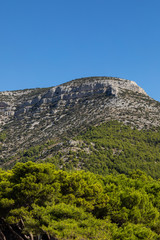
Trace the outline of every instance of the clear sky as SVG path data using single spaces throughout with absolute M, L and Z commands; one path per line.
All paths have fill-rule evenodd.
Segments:
M 160 0 L 0 0 L 0 91 L 40 87 L 48 87 L 57 85 L 73 79 L 90 76 L 112 76 L 124 78 L 135 81 L 140 86 L 153 98 L 160 101 Z

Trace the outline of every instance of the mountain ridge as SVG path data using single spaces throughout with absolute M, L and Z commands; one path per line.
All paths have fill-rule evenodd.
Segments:
M 59 141 L 66 136 L 71 137 L 89 126 L 112 120 L 117 120 L 130 125 L 140 128 L 138 129 L 155 127 L 159 126 L 160 114 L 160 103 L 149 97 L 143 89 L 138 86 L 135 82 L 119 78 L 109 77 L 89 77 L 74 80 L 57 86 L 56 87 L 21 90 L 10 92 L 0 92 L 0 122 L 1 134 L 6 133 L 6 139 L 1 142 L 1 160 L 5 159 L 14 155 L 19 151 L 23 151 L 31 146 L 35 146 L 38 144 L 42 144 L 51 139 L 59 139 Z
M 28 112 L 35 104 L 52 103 L 56 102 L 60 100 L 70 100 L 84 97 L 89 96 L 96 93 L 99 94 L 106 92 L 108 94 L 117 96 L 119 88 L 135 91 L 142 94 L 147 95 L 143 89 L 139 87 L 136 83 L 132 81 L 119 78 L 107 77 L 90 77 L 86 78 L 76 79 L 71 81 L 54 87 L 46 88 L 41 88 L 12 91 L 8 91 L 0 92 L 0 110 L 1 116 L 0 123 L 2 124 L 6 122 L 7 118 L 6 116 L 13 116 Z M 27 102 L 26 96 L 29 98 Z M 72 93 L 69 95 L 70 91 Z

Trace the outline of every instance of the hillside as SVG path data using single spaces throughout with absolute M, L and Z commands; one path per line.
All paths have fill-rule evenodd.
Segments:
M 160 182 L 160 103 L 149 97 L 144 90 L 134 82 L 125 79 L 105 77 L 91 77 L 93 78 L 78 79 L 58 86 L 45 89 L 31 89 L 0 93 L 0 154 L 0 239 L 5 240 L 86 240 L 90 239 L 109 240 L 160 240 L 160 207 L 159 200 Z
M 2 163 L 3 168 L 12 168 L 16 162 L 22 162 L 24 163 L 29 161 L 36 162 L 49 162 L 54 164 L 57 169 L 70 170 L 81 170 L 90 171 L 94 173 L 103 175 L 110 174 L 130 174 L 131 171 L 138 169 L 157 179 L 160 177 L 160 127 L 149 129 L 144 129 L 138 130 L 137 128 L 125 125 L 116 121 L 111 121 L 95 126 L 89 127 L 87 130 L 83 131 L 73 138 L 69 137 L 60 142 L 61 143 L 51 140 L 43 144 L 30 147 L 30 148 L 20 152 L 6 161 Z
M 102 159 L 102 155 L 105 155 L 100 164 L 90 160 L 92 163 L 93 167 L 81 160 L 80 153 L 72 153 L 71 140 L 81 133 L 83 135 L 86 130 L 93 126 L 97 126 L 103 123 L 116 120 L 137 129 L 147 130 L 159 127 L 160 117 L 160 103 L 149 97 L 143 89 L 138 86 L 135 82 L 119 78 L 103 77 L 91 77 L 74 80 L 58 86 L 44 89 L 31 89 L 0 93 L 0 122 L 1 131 L 0 135 L 1 167 L 7 168 L 12 166 L 18 161 L 24 162 L 28 160 L 37 161 L 53 161 L 58 167 L 62 167 L 71 168 L 69 167 L 88 169 L 100 173 L 110 172 L 113 167 L 116 172 L 123 172 L 127 173 L 126 167 L 115 167 L 114 163 L 109 163 L 113 155 L 117 158 L 117 154 L 115 148 L 117 149 L 116 143 L 113 144 L 112 153 L 106 148 L 101 155 L 96 157 Z M 159 157 L 155 153 L 155 158 L 150 161 L 142 159 L 139 164 L 134 167 L 143 168 L 143 164 L 149 164 L 154 166 L 158 165 Z M 77 150 L 83 154 L 86 160 L 93 158 L 92 154 L 87 154 L 87 152 L 81 148 Z M 126 154 L 122 147 L 118 150 L 122 152 L 118 158 L 126 159 L 122 154 Z M 87 143 L 82 144 L 86 149 L 91 148 Z M 135 146 L 135 152 L 136 156 L 139 149 Z M 92 147 L 92 153 L 95 155 L 94 145 Z M 149 166 L 147 166 L 146 172 L 150 173 Z M 157 176 L 158 172 L 150 175 Z M 71 160 L 75 156 L 75 163 Z M 70 147 L 69 157 L 67 152 Z M 153 141 L 153 153 L 155 143 Z M 131 153 L 130 157 L 135 155 Z M 135 133 L 134 130 L 131 135 Z M 118 134 L 116 137 L 119 138 Z

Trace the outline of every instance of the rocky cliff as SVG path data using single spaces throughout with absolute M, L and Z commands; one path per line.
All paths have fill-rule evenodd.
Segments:
M 135 82 L 123 79 L 118 78 L 98 77 L 94 77 L 90 78 L 86 78 L 74 80 L 56 87 L 54 87 L 47 89 L 35 89 L 29 90 L 1 92 L 0 95 L 0 110 L 1 116 L 0 120 L 2 125 L 14 116 L 17 117 L 22 114 L 27 114 L 30 112 L 39 112 L 44 109 L 43 105 L 48 105 L 53 104 L 66 106 L 72 102 L 75 104 L 76 102 L 85 98 L 102 94 L 106 94 L 106 96 L 112 96 L 117 97 L 119 92 L 122 92 L 122 90 L 127 90 L 142 94 L 147 95 L 143 89 L 138 86 Z
M 44 89 L 33 89 L 5 92 L 0 92 L 0 126 L 1 132 L 5 132 L 7 137 L 1 145 L 1 159 L 11 156 L 18 151 L 29 147 L 33 145 L 40 144 L 49 139 L 61 139 L 62 137 L 71 135 L 84 129 L 91 124 L 96 124 L 113 119 L 116 119 L 125 123 L 133 125 L 139 128 L 148 128 L 154 126 L 159 126 L 160 114 L 160 103 L 150 98 L 143 89 L 138 86 L 135 82 L 119 78 L 107 77 L 88 77 L 90 78 L 85 78 L 74 80 L 58 86 Z

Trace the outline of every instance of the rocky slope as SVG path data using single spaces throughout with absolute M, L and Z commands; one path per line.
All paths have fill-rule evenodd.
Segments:
M 160 103 L 149 97 L 143 89 L 138 86 L 135 82 L 119 78 L 105 77 L 91 77 L 74 80 L 58 86 L 44 89 L 33 89 L 5 92 L 0 92 L 0 126 L 1 134 L 6 133 L 6 139 L 1 142 L 1 162 L 21 150 L 26 149 L 32 146 L 43 143 L 49 139 L 55 139 L 59 142 L 66 136 L 71 136 L 91 125 L 115 119 L 135 126 L 139 128 L 149 128 L 153 126 L 159 126 L 160 114 Z

